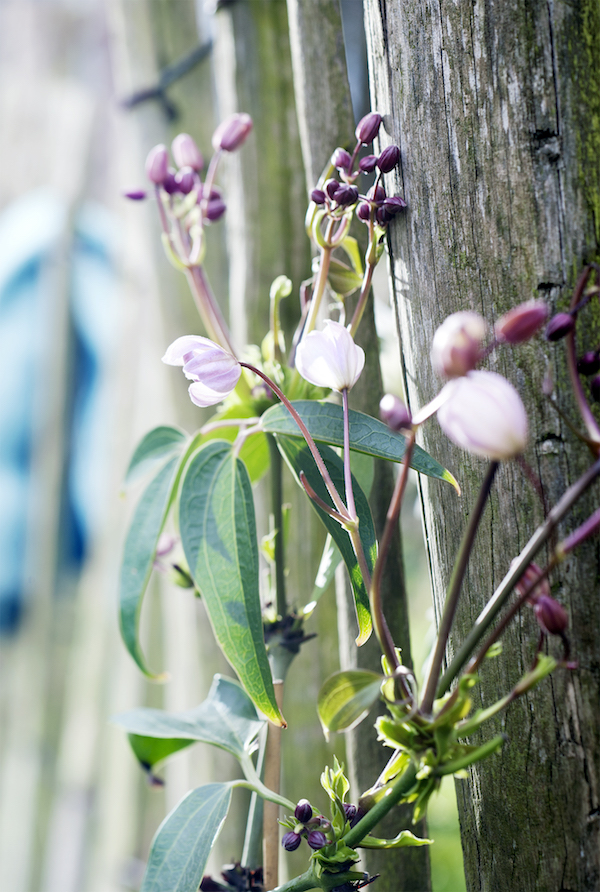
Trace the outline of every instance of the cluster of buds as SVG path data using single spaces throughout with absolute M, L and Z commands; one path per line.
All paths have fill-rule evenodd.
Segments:
M 357 215 L 364 223 L 375 222 L 381 227 L 385 227 L 399 211 L 406 207 L 406 202 L 398 196 L 388 198 L 381 182 L 382 175 L 390 172 L 400 164 L 400 148 L 396 145 L 387 146 L 379 155 L 369 154 L 358 161 L 358 154 L 361 147 L 370 144 L 378 134 L 383 118 L 376 112 L 372 112 L 361 119 L 356 128 L 356 144 L 352 154 L 342 147 L 336 149 L 331 158 L 331 163 L 339 175 L 339 179 L 331 178 L 311 192 L 311 200 L 318 206 L 325 208 L 329 216 L 339 216 L 358 202 Z M 377 173 L 375 183 L 364 196 L 355 184 L 361 174 L 370 174 Z
M 316 850 L 321 849 L 331 841 L 327 835 L 331 830 L 331 822 L 321 815 L 314 815 L 313 809 L 307 799 L 300 799 L 294 811 L 295 822 L 286 822 L 286 826 L 293 827 L 282 838 L 282 846 L 288 851 L 295 851 L 299 846 L 304 837 L 311 849 Z

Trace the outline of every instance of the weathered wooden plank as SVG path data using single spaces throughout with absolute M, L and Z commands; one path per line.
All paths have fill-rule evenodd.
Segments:
M 392 274 L 408 395 L 413 408 L 424 403 L 440 387 L 427 360 L 433 331 L 447 313 L 468 308 L 482 312 L 490 322 L 515 303 L 540 295 L 554 308 L 564 305 L 578 269 L 598 254 L 597 212 L 600 184 L 596 121 L 599 107 L 597 43 L 590 37 L 600 25 L 599 3 L 537 2 L 366 2 L 373 101 L 384 114 L 388 138 L 402 146 L 402 170 L 390 180 L 408 198 L 408 214 L 390 228 Z M 596 889 L 600 878 L 598 800 L 599 731 L 598 720 L 598 647 L 600 620 L 597 595 L 598 553 L 591 544 L 553 578 L 570 613 L 573 639 L 582 670 L 576 675 L 558 674 L 497 722 L 510 739 L 502 754 L 472 770 L 469 783 L 458 782 L 468 889 L 485 890 Z M 587 459 L 542 396 L 541 381 L 549 362 L 559 383 L 565 383 L 562 349 L 539 342 L 518 351 L 497 351 L 488 364 L 513 380 L 522 392 L 533 422 L 529 459 L 540 472 L 545 493 L 553 500 L 579 474 Z M 470 563 L 455 642 L 459 641 L 539 519 L 542 510 L 515 466 L 503 466 Z M 432 424 L 424 433 L 424 445 L 455 473 L 464 489 L 461 501 L 430 482 L 423 481 L 426 529 L 438 612 L 460 532 L 481 478 L 483 463 L 446 444 Z M 530 661 L 537 632 L 529 614 L 506 635 L 504 657 L 483 668 L 482 691 L 487 704 L 510 687 Z M 590 345 L 598 341 L 598 312 L 590 325 Z M 574 513 L 582 519 L 595 502 L 592 497 Z

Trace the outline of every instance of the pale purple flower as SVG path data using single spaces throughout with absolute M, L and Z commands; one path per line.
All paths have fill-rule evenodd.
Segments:
M 189 167 L 196 171 L 200 171 L 204 165 L 203 158 L 193 138 L 188 133 L 179 133 L 172 142 L 172 152 L 175 162 L 179 168 L 185 167 Z
M 437 413 L 438 420 L 445 434 L 455 443 L 470 452 L 494 460 L 504 460 L 514 457 L 526 448 L 528 436 L 528 423 L 525 409 L 517 391 L 507 380 L 497 373 L 478 370 L 445 384 L 440 396 L 446 398 Z
M 228 152 L 232 152 L 239 148 L 252 130 L 253 124 L 251 117 L 245 113 L 234 113 L 220 123 L 214 132 L 212 138 L 212 144 L 215 151 L 220 150 Z
M 497 338 L 510 344 L 519 344 L 528 340 L 541 328 L 546 321 L 548 314 L 546 303 L 540 299 L 532 299 L 513 308 L 498 319 L 494 327 Z
M 236 387 L 241 374 L 241 367 L 237 359 L 230 353 L 210 340 L 200 336 L 184 336 L 179 338 L 169 346 L 162 360 L 167 364 L 183 367 L 184 375 L 193 382 L 189 387 L 191 401 L 198 406 L 205 407 L 217 404 L 227 397 Z
M 296 367 L 303 378 L 316 386 L 325 387 L 340 392 L 345 389 L 349 389 L 356 383 L 364 367 L 365 355 L 363 349 L 355 344 L 351 334 L 341 323 L 326 319 L 324 331 L 312 331 L 301 340 L 296 353 Z
M 482 344 L 487 332 L 487 325 L 483 317 L 473 311 L 460 311 L 447 317 L 440 327 L 436 330 L 432 343 L 431 358 L 434 369 L 440 375 L 451 378 L 464 375 L 475 367 L 482 355 Z

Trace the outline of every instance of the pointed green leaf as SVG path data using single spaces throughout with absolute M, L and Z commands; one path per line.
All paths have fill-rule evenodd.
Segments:
M 197 892 L 211 850 L 227 815 L 231 799 L 231 787 L 227 784 L 214 783 L 200 787 L 188 793 L 160 825 L 152 843 L 148 864 L 140 892 Z
M 275 724 L 283 723 L 276 701 L 264 639 L 259 590 L 258 549 L 251 484 L 244 464 L 233 454 L 230 444 L 222 441 L 212 441 L 202 446 L 190 461 L 182 481 L 179 511 L 180 531 L 185 554 L 193 578 L 202 595 L 218 643 L 254 703 Z
M 148 737 L 130 733 L 128 739 L 134 754 L 142 767 L 148 772 L 152 772 L 156 766 L 173 754 L 195 743 L 194 739 L 162 738 Z
M 259 432 L 247 436 L 238 455 L 246 466 L 252 483 L 256 483 L 266 472 L 269 467 L 269 452 L 267 440 L 263 433 Z M 212 417 L 215 425 L 222 421 L 233 421 L 237 419 L 246 419 L 254 416 L 254 407 L 236 403 Z M 218 439 L 233 442 L 239 431 L 239 427 L 233 426 L 229 427 L 216 427 L 208 432 L 196 443 L 196 447 L 209 440 Z
M 170 754 L 157 746 L 154 751 L 147 741 L 152 740 L 174 743 L 173 753 L 182 747 L 198 741 L 208 743 L 227 751 L 239 759 L 254 750 L 257 736 L 265 722 L 259 717 L 251 700 L 241 686 L 233 680 L 217 674 L 206 699 L 197 707 L 182 712 L 171 714 L 159 709 L 143 708 L 135 709 L 113 717 L 112 722 L 126 730 L 135 740 L 131 741 L 134 752 L 140 761 L 152 766 Z
M 426 838 L 420 838 L 416 836 L 409 830 L 403 830 L 397 836 L 392 839 L 381 839 L 369 836 L 364 837 L 358 847 L 370 849 L 388 849 L 415 846 L 420 846 L 432 844 L 433 840 Z
M 349 535 L 338 523 L 311 500 L 312 505 L 338 548 L 347 567 L 354 593 L 359 632 L 356 644 L 363 644 L 368 638 L 372 629 L 368 595 Z M 332 505 L 328 492 L 311 454 L 304 440 L 278 436 L 277 441 L 286 461 L 300 485 L 299 474 L 303 471 L 309 483 L 320 498 L 329 505 Z M 353 476 L 353 490 L 356 509 L 359 519 L 359 532 L 369 570 L 372 574 L 377 545 L 373 521 L 367 498 Z M 341 496 L 345 493 L 343 464 L 342 459 L 329 447 L 321 444 L 320 451 L 333 482 Z
M 176 455 L 181 454 L 188 438 L 184 432 L 177 428 L 165 426 L 155 428 L 145 435 L 135 450 L 130 462 L 125 476 L 124 485 L 128 485 L 159 464 Z
M 365 670 L 348 670 L 333 674 L 321 688 L 318 698 L 318 714 L 325 733 L 346 730 L 351 728 L 365 718 L 372 706 L 380 698 L 380 690 L 384 677 L 376 673 Z
M 138 504 L 126 540 L 120 578 L 120 624 L 122 637 L 129 652 L 139 667 L 146 675 L 157 678 L 147 665 L 138 640 L 139 620 L 143 596 L 151 574 L 157 543 L 169 510 L 173 485 L 176 478 L 179 460 L 175 456 L 165 464 L 148 486 Z
M 382 422 L 363 413 L 350 410 L 350 449 L 384 459 L 399 462 L 403 459 L 406 443 L 405 439 L 401 434 L 393 432 Z M 343 408 L 333 403 L 313 400 L 300 400 L 292 403 L 315 440 L 335 446 L 343 446 Z M 267 432 L 294 437 L 301 437 L 300 431 L 295 421 L 283 405 L 276 405 L 267 410 L 262 417 L 261 426 Z M 452 474 L 420 447 L 416 445 L 411 463 L 413 469 L 428 476 L 449 482 L 460 492 L 458 485 Z

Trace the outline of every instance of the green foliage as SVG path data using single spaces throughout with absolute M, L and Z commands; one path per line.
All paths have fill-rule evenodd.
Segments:
M 147 433 L 140 442 L 136 448 L 130 462 L 125 476 L 124 485 L 129 485 L 144 474 L 170 458 L 181 454 L 188 438 L 184 431 L 170 426 L 159 426 Z
M 230 444 L 217 440 L 201 446 L 189 463 L 182 481 L 179 508 L 179 525 L 184 550 L 191 574 L 202 595 L 217 641 L 254 703 L 270 720 L 280 725 L 284 723 L 276 703 L 271 674 L 264 640 L 259 589 L 258 549 L 251 484 L 243 462 L 235 456 Z
M 370 709 L 380 696 L 383 676 L 367 670 L 348 670 L 333 674 L 321 688 L 318 698 L 317 709 L 324 732 L 328 739 L 329 732 L 343 731 L 353 727 L 365 718 Z

